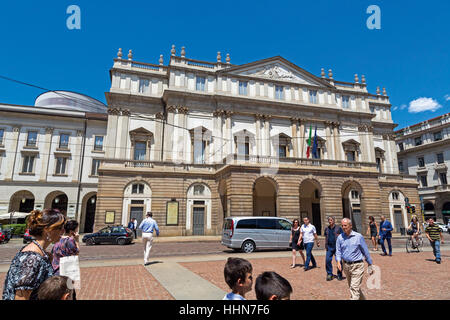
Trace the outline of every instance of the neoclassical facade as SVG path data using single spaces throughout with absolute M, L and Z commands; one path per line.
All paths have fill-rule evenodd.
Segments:
M 322 234 L 328 216 L 351 218 L 357 231 L 366 232 L 368 216 L 386 215 L 392 222 L 398 233 L 409 221 L 402 198 L 408 197 L 411 203 L 419 205 L 416 178 L 399 174 L 390 105 L 386 90 L 372 94 L 368 92 L 365 77 L 356 75 L 352 83 L 335 80 L 331 69 L 316 76 L 279 56 L 240 65 L 232 65 L 228 54 L 224 62 L 219 51 L 215 63 L 187 58 L 184 46 L 178 56 L 173 45 L 169 63 L 165 65 L 161 54 L 158 64 L 135 62 L 130 49 L 127 60 L 120 49 L 110 72 L 111 88 L 106 97 L 109 108 L 104 158 L 99 168 L 99 182 L 95 223 L 97 229 L 109 223 L 126 224 L 132 216 L 141 220 L 146 211 L 152 211 L 164 235 L 220 235 L 224 216 L 280 216 L 290 219 L 308 216 Z M 309 135 L 315 143 L 314 154 L 307 157 Z
M 438 221 L 446 224 L 450 219 L 450 186 L 448 182 L 448 169 L 450 166 L 450 112 L 439 116 L 407 127 L 400 130 L 396 131 L 396 139 L 399 170 L 405 173 L 416 176 L 419 184 L 418 191 L 422 202 L 424 218 L 432 217 Z M 419 206 L 417 211 L 421 212 Z
M 45 92 L 37 98 L 34 105 L 30 106 L 0 104 L 0 214 L 7 214 L 13 212 L 29 213 L 33 209 L 58 208 L 69 218 L 79 220 L 81 232 L 93 232 L 98 179 L 98 168 L 104 155 L 104 140 L 106 136 L 107 121 L 106 106 L 99 101 L 78 93 L 63 91 Z M 8 218 L 0 223 L 10 223 Z

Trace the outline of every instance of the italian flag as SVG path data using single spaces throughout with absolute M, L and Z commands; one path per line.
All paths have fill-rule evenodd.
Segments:
M 311 153 L 312 136 L 312 125 L 310 123 L 309 139 L 308 137 L 307 142 L 308 148 L 307 146 L 307 151 L 306 155 L 308 159 L 309 158 Z

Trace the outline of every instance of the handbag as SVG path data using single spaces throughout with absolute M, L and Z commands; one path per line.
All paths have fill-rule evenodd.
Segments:
M 60 257 L 60 275 L 69 277 L 73 282 L 72 286 L 73 285 L 72 289 L 80 289 L 80 274 L 79 259 L 77 255 L 73 256 Z

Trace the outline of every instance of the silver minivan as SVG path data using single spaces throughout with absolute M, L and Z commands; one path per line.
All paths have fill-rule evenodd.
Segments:
M 229 248 L 236 250 L 242 250 L 243 252 L 250 253 L 257 249 L 288 249 L 291 232 L 292 224 L 290 221 L 284 218 L 274 217 L 262 217 L 249 216 L 245 217 L 227 217 L 224 221 L 222 239 L 221 244 Z

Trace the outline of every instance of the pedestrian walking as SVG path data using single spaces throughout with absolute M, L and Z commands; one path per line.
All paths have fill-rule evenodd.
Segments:
M 428 225 L 425 230 L 425 233 L 433 249 L 433 253 L 435 257 L 435 262 L 438 264 L 442 263 L 441 262 L 440 245 L 444 243 L 444 240 L 441 228 L 436 224 L 435 225 L 434 220 L 435 219 L 431 218 L 428 221 Z
M 338 269 L 344 272 L 349 286 L 352 300 L 364 300 L 366 299 L 361 288 L 362 281 L 365 269 L 363 259 L 364 258 L 368 264 L 368 270 L 369 274 L 373 274 L 372 260 L 367 246 L 363 236 L 359 233 L 352 230 L 352 223 L 350 219 L 345 218 L 341 220 L 341 225 L 344 232 L 338 236 L 336 244 L 336 258 L 338 266 Z
M 127 227 L 131 230 L 132 230 L 134 234 L 134 238 L 136 239 L 136 237 L 137 239 L 135 226 L 134 219 L 133 217 L 128 224 Z
M 45 250 L 50 244 L 58 242 L 64 232 L 65 216 L 59 210 L 53 209 L 46 209 L 42 211 L 38 210 L 33 210 L 28 217 L 27 224 L 30 231 L 30 235 L 35 238 L 31 243 L 21 248 L 12 261 L 4 283 L 3 300 L 36 300 L 39 286 L 54 273 L 51 261 L 51 254 Z
M 132 229 L 134 233 L 135 239 L 137 239 L 137 233 L 138 223 L 136 218 L 133 218 L 133 229 Z
M 149 263 L 149 258 L 153 240 L 153 234 L 156 230 L 156 235 L 159 236 L 159 229 L 157 223 L 152 217 L 152 212 L 147 212 L 146 217 L 141 223 L 138 228 L 142 230 L 142 239 L 144 247 L 144 265 L 150 264 Z
M 385 246 L 384 244 L 385 240 L 387 241 L 389 250 L 389 256 L 392 256 L 392 247 L 391 243 L 392 233 L 391 233 L 393 229 L 392 224 L 386 219 L 384 215 L 381 216 L 380 232 L 379 230 L 380 237 L 379 241 L 382 248 L 383 253 L 380 255 L 385 256 L 387 255 Z
M 320 245 L 317 235 L 316 229 L 314 225 L 310 224 L 309 218 L 306 217 L 303 219 L 304 223 L 301 227 L 299 240 L 298 243 L 299 247 L 302 240 L 306 251 L 306 259 L 304 267 L 304 271 L 307 271 L 313 268 L 316 268 L 317 266 L 316 262 L 312 253 L 312 251 L 314 244 L 315 239 L 317 244 L 318 248 Z M 312 267 L 308 267 L 310 262 L 312 262 Z
M 373 248 L 374 251 L 378 251 L 377 245 L 378 247 L 378 242 L 377 238 L 379 233 L 377 224 L 373 216 L 369 216 L 369 226 L 367 232 L 371 239 L 372 240 Z
M 327 276 L 326 280 L 329 281 L 336 277 L 340 282 L 342 279 L 342 271 L 338 269 L 337 272 L 337 276 L 333 275 L 332 260 L 333 256 L 335 256 L 336 252 L 336 242 L 339 235 L 343 233 L 342 227 L 336 226 L 334 217 L 329 216 L 328 219 L 329 226 L 324 230 L 325 237 L 326 259 L 326 268 Z
M 294 219 L 291 231 L 290 241 L 292 248 L 292 255 L 293 253 L 292 259 L 292 263 L 291 268 L 295 268 L 296 264 L 296 252 L 298 251 L 301 256 L 303 260 L 303 267 L 305 264 L 305 257 L 303 251 L 304 249 L 303 242 L 300 242 L 300 245 L 298 245 L 298 241 L 300 236 L 300 224 L 298 219 Z

